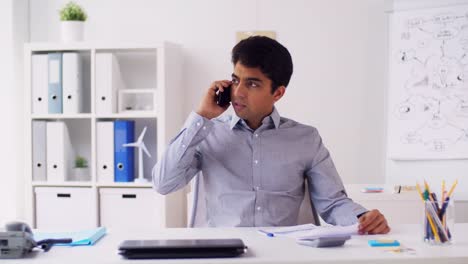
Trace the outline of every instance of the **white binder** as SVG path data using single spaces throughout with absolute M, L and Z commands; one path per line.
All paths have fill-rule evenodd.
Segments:
M 32 97 L 32 114 L 48 114 L 48 54 L 36 54 L 32 56 L 31 66 L 32 76 L 31 74 Z
M 63 113 L 70 114 L 82 113 L 83 82 L 82 81 L 83 76 L 82 71 L 82 61 L 79 53 L 75 52 L 70 52 L 68 53 L 63 53 L 62 64 L 63 64 L 62 83 L 63 90 L 62 94 L 63 98 Z
M 32 169 L 32 173 L 33 181 L 47 181 L 46 170 L 46 121 L 32 121 L 32 144 L 33 142 L 32 151 L 32 164 L 33 168 Z
M 55 122 L 47 122 L 46 130 L 47 140 L 47 154 L 46 152 L 47 160 L 47 180 L 52 183 L 56 182 L 60 183 L 66 180 L 70 177 L 73 166 L 73 151 L 67 127 L 65 123 L 61 121 Z
M 111 114 L 117 112 L 117 90 L 125 88 L 123 82 L 120 72 L 119 64 L 115 55 L 111 53 L 97 53 L 95 61 L 96 96 L 95 99 L 96 113 L 101 115 L 104 114 Z
M 114 121 L 102 121 L 97 123 L 97 128 L 96 126 L 97 134 L 97 178 L 99 182 L 114 182 Z

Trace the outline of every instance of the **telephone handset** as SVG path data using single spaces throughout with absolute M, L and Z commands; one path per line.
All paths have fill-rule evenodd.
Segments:
M 217 104 L 222 107 L 224 107 L 228 106 L 231 101 L 231 86 L 229 86 L 224 88 L 224 92 L 222 92 L 218 90 L 216 93 L 215 99 L 216 103 Z
M 37 247 L 45 251 L 45 252 L 49 251 L 52 245 L 59 243 L 64 244 L 71 243 L 72 239 L 68 238 L 58 239 L 46 239 L 39 241 L 35 241 L 31 228 L 25 223 L 21 222 L 10 222 L 5 225 L 5 231 L 0 231 L 0 259 L 13 259 L 25 257 L 26 254 L 30 253 L 33 249 Z

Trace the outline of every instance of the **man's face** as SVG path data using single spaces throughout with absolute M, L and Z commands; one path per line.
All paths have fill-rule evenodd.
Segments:
M 263 74 L 259 68 L 250 68 L 245 66 L 238 62 L 234 67 L 234 72 L 232 75 L 232 88 L 231 93 L 232 105 L 237 116 L 245 120 L 251 128 L 255 128 L 259 126 L 264 117 L 268 115 L 272 112 L 274 103 L 281 98 L 284 93 L 284 87 L 281 87 L 272 94 L 271 89 L 272 82 L 267 76 Z

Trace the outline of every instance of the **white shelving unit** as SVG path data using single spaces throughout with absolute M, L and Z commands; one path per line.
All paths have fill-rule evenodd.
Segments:
M 186 207 L 185 190 L 164 196 L 158 194 L 151 189 L 151 169 L 162 154 L 169 141 L 182 126 L 184 118 L 180 101 L 184 91 L 181 82 L 182 57 L 178 46 L 167 42 L 155 44 L 115 43 L 90 43 L 84 42 L 67 44 L 57 43 L 30 43 L 25 45 L 25 95 L 28 100 L 26 122 L 27 133 L 26 144 L 26 212 L 27 220 L 34 228 L 63 230 L 109 226 L 116 229 L 130 227 L 133 223 L 139 228 L 186 227 Z M 71 114 L 61 114 L 33 113 L 32 55 L 53 52 L 78 52 L 82 58 L 83 82 L 83 113 Z M 144 126 L 148 127 L 144 140 L 152 157 L 144 158 L 145 172 L 144 177 L 148 179 L 149 183 L 119 182 L 101 181 L 97 175 L 97 122 L 114 120 L 135 120 L 135 141 Z M 68 126 L 72 147 L 76 154 L 87 158 L 91 179 L 84 181 L 73 181 L 69 174 L 61 181 L 38 180 L 34 178 L 33 167 L 39 164 L 33 164 L 33 121 L 63 122 Z M 152 103 L 152 107 L 141 109 L 127 109 L 107 114 L 97 114 L 96 107 L 98 100 L 96 82 L 96 56 L 100 53 L 112 53 L 118 59 L 121 74 L 126 90 L 113 92 L 116 97 L 120 94 L 137 95 L 132 100 L 145 100 Z M 135 150 L 135 179 L 138 175 L 137 150 Z M 153 95 L 150 101 L 138 96 L 146 93 Z

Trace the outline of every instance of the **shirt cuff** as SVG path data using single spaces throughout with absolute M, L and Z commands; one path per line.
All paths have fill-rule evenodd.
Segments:
M 214 125 L 214 122 L 192 111 L 186 120 L 184 125 L 184 129 L 186 134 L 182 140 L 182 143 L 187 146 L 194 144 L 198 144 L 202 140 L 209 134 L 211 130 Z
M 206 125 L 207 123 L 211 123 L 211 120 L 208 119 L 200 115 L 193 111 L 192 111 L 187 118 L 184 124 L 184 128 L 197 127 L 201 127 L 202 125 Z
M 364 211 L 366 212 L 359 213 L 357 216 L 358 219 L 363 215 L 368 212 L 370 211 Z

